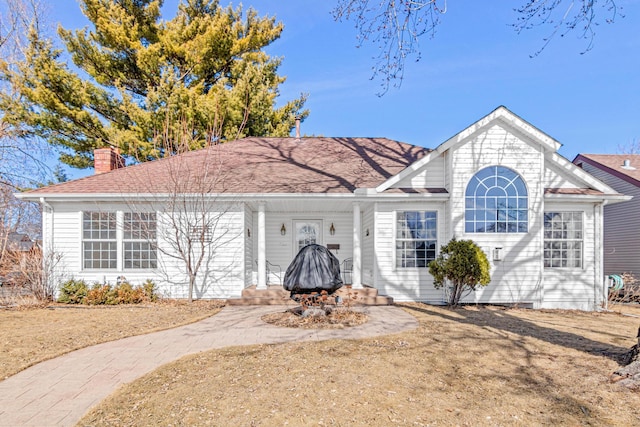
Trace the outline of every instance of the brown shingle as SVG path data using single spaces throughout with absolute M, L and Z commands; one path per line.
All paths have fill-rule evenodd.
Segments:
M 618 154 L 614 155 L 608 154 L 580 154 L 574 161 L 574 163 L 581 160 L 606 171 L 637 186 L 640 186 L 640 155 L 636 154 Z M 624 166 L 625 160 L 629 160 L 629 168 Z
M 428 149 L 381 138 L 247 138 L 168 158 L 136 165 L 31 191 L 32 195 L 63 194 L 113 193 L 129 194 L 134 193 L 212 192 L 219 193 L 351 193 L 357 188 L 373 188 L 399 172 L 429 152 Z

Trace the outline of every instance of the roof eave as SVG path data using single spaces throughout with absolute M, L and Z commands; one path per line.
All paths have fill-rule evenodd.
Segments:
M 596 195 L 592 194 L 544 194 L 544 200 L 557 201 L 589 202 L 606 202 L 606 204 L 611 204 L 625 202 L 631 200 L 633 196 L 618 194 L 600 194 Z

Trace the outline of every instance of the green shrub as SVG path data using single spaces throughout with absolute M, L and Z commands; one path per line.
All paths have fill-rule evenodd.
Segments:
M 137 304 L 143 302 L 145 298 L 145 290 L 140 286 L 133 287 L 129 282 L 123 282 L 114 288 L 115 294 L 115 298 L 116 304 Z
M 111 305 L 116 304 L 115 300 L 115 296 L 113 291 L 111 285 L 107 284 L 103 284 L 96 283 L 92 287 L 87 293 L 85 301 L 86 305 L 102 305 L 109 304 Z
M 88 287 L 86 283 L 82 280 L 78 280 L 70 279 L 60 285 L 60 295 L 58 299 L 58 302 L 70 304 L 80 304 L 84 303 L 87 296 L 88 291 Z
M 429 264 L 429 273 L 434 277 L 434 286 L 437 290 L 448 282 L 451 287 L 448 303 L 451 307 L 457 305 L 465 292 L 475 291 L 478 286 L 486 286 L 490 281 L 490 267 L 489 262 L 484 252 L 471 240 L 458 240 L 454 239 L 440 248 L 440 252 L 436 259 Z
M 145 301 L 154 302 L 158 300 L 157 288 L 154 282 L 149 279 L 142 285 L 133 287 L 129 282 L 123 282 L 115 286 L 108 284 L 95 283 L 90 289 L 83 280 L 69 280 L 61 285 L 60 297 L 58 301 L 64 303 L 76 304 L 97 305 L 138 304 Z
M 157 301 L 159 297 L 157 291 L 157 287 L 155 283 L 150 279 L 147 279 L 143 285 L 142 286 L 144 291 L 144 295 L 146 300 L 151 302 L 155 302 Z

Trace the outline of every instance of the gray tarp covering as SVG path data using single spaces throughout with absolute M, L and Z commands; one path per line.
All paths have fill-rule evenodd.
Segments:
M 284 279 L 284 289 L 289 291 L 293 294 L 300 293 L 298 294 L 326 291 L 331 294 L 344 285 L 340 275 L 340 266 L 339 261 L 326 247 L 315 244 L 311 244 L 302 248 L 295 257 L 287 269 Z

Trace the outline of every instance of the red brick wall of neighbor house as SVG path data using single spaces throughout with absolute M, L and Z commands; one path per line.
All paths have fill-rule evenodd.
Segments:
M 119 154 L 119 149 L 110 147 L 108 148 L 100 148 L 94 150 L 94 164 L 95 174 L 99 174 L 111 171 L 112 170 L 124 167 L 125 163 L 124 158 Z

